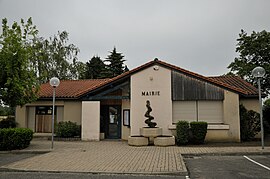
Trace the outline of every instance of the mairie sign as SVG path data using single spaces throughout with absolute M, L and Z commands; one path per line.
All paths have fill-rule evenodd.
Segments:
M 142 96 L 160 96 L 160 91 L 142 91 L 141 95 L 142 93 Z

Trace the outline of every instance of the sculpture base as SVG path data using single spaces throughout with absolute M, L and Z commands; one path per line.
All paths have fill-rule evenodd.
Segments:
M 163 147 L 167 146 L 171 146 L 175 145 L 175 137 L 173 136 L 160 136 L 155 138 L 154 139 L 154 145 L 157 146 L 165 146 Z
M 141 136 L 129 136 L 128 139 L 128 145 L 135 146 L 146 146 L 150 143 L 148 143 L 148 138 Z
M 152 138 L 159 136 L 163 135 L 162 134 L 162 128 L 156 127 L 158 128 L 154 128 L 144 127 L 145 128 L 140 128 L 140 135 L 144 136 L 145 137 L 154 137 Z

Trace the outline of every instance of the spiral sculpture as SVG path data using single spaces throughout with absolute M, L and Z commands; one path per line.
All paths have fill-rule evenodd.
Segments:
M 152 128 L 156 128 L 154 127 L 158 124 L 156 122 L 152 122 L 150 121 L 154 119 L 154 117 L 150 115 L 150 113 L 152 110 L 151 106 L 150 105 L 150 101 L 148 100 L 147 99 L 146 104 L 147 110 L 144 116 L 148 118 L 145 120 L 145 122 L 148 126 L 148 127 Z

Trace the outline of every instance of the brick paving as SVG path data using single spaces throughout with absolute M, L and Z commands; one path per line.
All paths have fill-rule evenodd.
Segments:
M 18 170 L 35 171 L 68 172 L 80 172 L 103 173 L 124 173 L 157 174 L 179 174 L 184 175 L 188 173 L 183 160 L 182 154 L 198 155 L 203 154 L 241 154 L 270 153 L 270 148 L 268 144 L 263 151 L 259 145 L 255 146 L 219 145 L 182 146 L 160 147 L 153 146 L 137 147 L 128 146 L 127 142 L 121 141 L 82 142 L 81 141 L 65 142 L 55 141 L 54 150 L 50 150 L 51 145 L 50 141 L 42 140 L 33 140 L 28 148 L 19 152 L 41 152 L 50 151 L 50 152 L 3 166 L 1 168 Z
M 119 141 L 84 142 L 73 141 L 75 142 L 55 142 L 54 149 L 50 152 L 3 166 L 2 168 L 19 170 L 34 171 L 53 171 L 57 172 L 62 171 L 75 172 L 120 173 L 130 173 L 153 174 L 186 174 L 187 171 L 182 158 L 178 151 L 178 147 L 157 147 L 153 146 L 145 147 L 136 147 L 128 146 L 127 142 Z M 29 148 L 23 150 L 22 152 L 41 151 L 50 150 L 51 144 L 49 141 L 37 141 L 33 140 Z

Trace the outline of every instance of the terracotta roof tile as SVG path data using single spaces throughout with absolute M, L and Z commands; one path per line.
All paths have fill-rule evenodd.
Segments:
M 217 81 L 220 81 L 229 85 L 233 86 L 237 88 L 243 89 L 246 93 L 248 95 L 258 95 L 258 91 L 256 87 L 255 87 L 251 84 L 241 78 L 237 76 L 218 76 L 214 77 L 208 77 L 210 78 Z
M 60 84 L 56 89 L 56 98 L 76 98 L 83 94 L 84 94 L 90 91 L 98 86 L 102 85 L 105 82 L 109 80 L 107 79 L 89 79 L 87 80 L 62 80 L 61 79 Z M 39 98 L 51 98 L 52 96 L 52 88 L 49 83 L 42 84 L 40 87 L 39 96 Z
M 257 89 L 253 86 L 244 80 L 239 77 L 226 76 L 212 77 L 208 77 L 192 72 L 171 64 L 169 64 L 160 60 L 153 60 L 129 71 L 110 79 L 82 80 L 66 80 L 62 81 L 57 89 L 56 98 L 78 98 L 81 96 L 86 94 L 91 91 L 98 89 L 107 85 L 115 82 L 119 80 L 122 80 L 131 76 L 131 75 L 151 66 L 155 65 L 159 65 L 169 69 L 177 71 L 190 76 L 204 81 L 239 93 L 243 95 L 258 95 Z M 42 85 L 41 84 L 40 98 L 52 98 L 52 87 L 47 83 Z
M 224 81 L 215 80 L 211 78 L 195 73 L 184 69 L 174 65 L 158 60 L 157 62 L 160 64 L 169 68 L 177 71 L 195 78 L 205 81 L 218 86 L 232 90 L 245 95 L 248 95 L 248 92 L 244 89 L 237 87 L 239 86 L 234 86 L 230 84 L 223 82 Z

